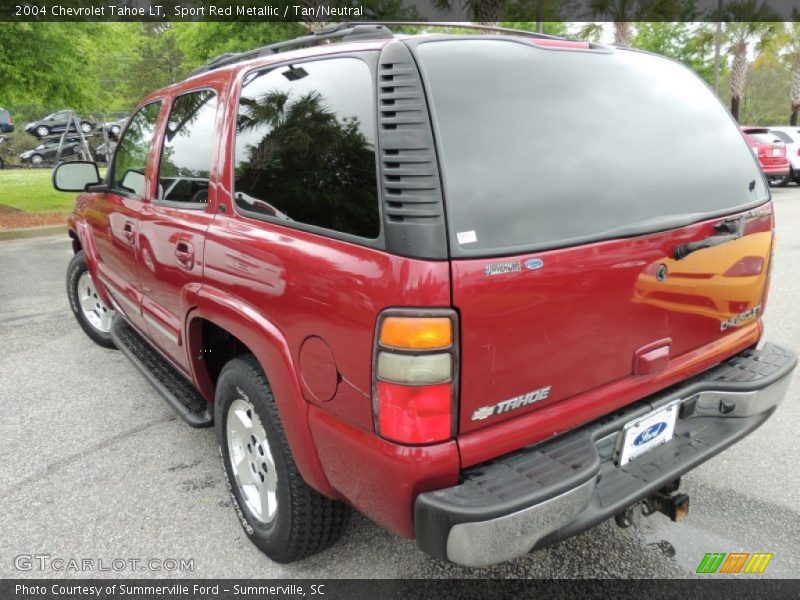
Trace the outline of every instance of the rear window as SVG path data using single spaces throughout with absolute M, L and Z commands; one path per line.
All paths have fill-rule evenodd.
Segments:
M 544 249 L 669 229 L 759 203 L 769 198 L 761 173 L 738 128 L 705 84 L 689 70 L 669 60 L 642 53 L 626 51 L 554 51 L 537 48 L 522 41 L 484 40 L 434 41 L 420 44 L 417 50 L 432 105 L 445 191 L 453 255 L 494 255 Z
M 771 130 L 771 133 L 778 139 L 779 139 L 785 143 L 793 143 L 793 138 L 785 132 L 776 130 Z
M 783 140 L 774 132 L 748 132 L 748 135 L 752 138 L 758 143 L 762 144 L 766 144 L 781 143 Z

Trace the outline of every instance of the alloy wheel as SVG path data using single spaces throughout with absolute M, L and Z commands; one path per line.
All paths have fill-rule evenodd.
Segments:
M 115 311 L 105 305 L 98 295 L 96 288 L 88 271 L 81 274 L 77 284 L 78 294 L 78 298 L 83 315 L 93 328 L 102 333 L 106 333 L 110 330 Z
M 252 515 L 261 523 L 271 523 L 274 519 L 278 508 L 277 487 L 277 472 L 265 429 L 252 403 L 240 397 L 233 401 L 228 410 L 226 428 L 229 460 L 241 497 Z

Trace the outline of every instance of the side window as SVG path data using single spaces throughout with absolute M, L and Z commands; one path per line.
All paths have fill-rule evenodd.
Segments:
M 119 142 L 112 171 L 112 187 L 141 197 L 144 193 L 145 173 L 146 164 L 155 130 L 156 123 L 161 105 L 160 101 L 143 106 L 132 118 L 130 124 L 123 137 Z
M 246 214 L 302 223 L 371 239 L 378 237 L 380 226 L 376 173 L 374 95 L 371 71 L 365 62 L 355 58 L 336 58 L 254 72 L 248 75 L 243 83 L 237 118 L 235 153 L 235 200 L 237 208 Z
M 159 169 L 159 185 L 158 198 L 163 200 L 186 203 L 195 206 L 204 206 L 208 201 L 209 180 L 211 167 L 213 134 L 218 102 L 214 92 L 207 90 L 185 93 L 175 99 L 172 106 L 164 139 Z

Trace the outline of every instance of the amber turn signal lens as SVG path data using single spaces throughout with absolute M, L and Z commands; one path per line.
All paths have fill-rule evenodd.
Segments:
M 418 350 L 448 348 L 452 343 L 452 328 L 451 319 L 444 317 L 387 317 L 382 323 L 380 337 L 380 343 L 384 346 L 393 348 Z

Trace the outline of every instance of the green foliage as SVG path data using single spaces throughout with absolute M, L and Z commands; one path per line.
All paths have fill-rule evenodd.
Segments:
M 750 65 L 745 89 L 741 102 L 739 123 L 747 125 L 788 125 L 790 113 L 788 103 L 790 81 L 788 65 L 779 61 L 758 61 Z M 730 71 L 721 75 L 720 84 L 721 101 L 730 105 L 731 95 L 729 82 Z
M 183 78 L 194 68 L 223 53 L 243 51 L 309 33 L 308 26 L 297 22 L 62 23 L 4 22 L 0 39 L 0 106 L 9 108 L 18 125 L 64 108 L 73 108 L 84 114 L 130 111 L 144 94 Z M 767 66 L 764 58 L 737 73 L 738 86 L 746 82 L 747 101 L 742 100 L 743 121 L 763 115 L 773 119 L 772 100 L 761 94 L 762 89 L 790 86 L 792 64 L 800 64 L 797 24 L 784 29 L 776 23 L 762 23 L 770 14 L 764 0 L 725 0 L 725 48 L 729 59 L 722 62 L 723 90 L 730 88 L 729 61 L 734 57 L 772 56 L 780 65 Z M 641 0 L 592 0 L 591 8 L 600 19 L 615 22 L 631 36 L 631 45 L 679 60 L 710 81 L 713 75 L 713 24 L 663 22 L 664 18 L 691 19 L 696 12 L 693 2 Z M 535 31 L 537 14 L 542 17 L 544 33 L 568 36 L 567 24 L 558 20 L 563 3 L 558 0 L 475 0 L 466 4 L 486 17 L 500 5 L 504 26 Z M 417 17 L 414 7 L 404 7 L 402 0 L 364 0 L 367 15 L 374 18 L 406 20 Z M 5 147 L 20 151 L 33 142 L 20 132 L 10 135 Z M 588 24 L 583 34 L 597 41 L 601 31 L 597 24 Z M 789 87 L 779 99 L 788 114 Z M 767 75 L 784 78 L 780 84 L 758 78 Z M 464 7 L 464 0 L 446 1 L 446 5 Z M 760 82 L 758 87 L 747 81 L 748 74 Z M 397 27 L 398 32 L 415 29 Z M 172 0 L 163 3 L 171 7 Z
M 96 76 L 79 57 L 89 56 L 97 47 L 90 32 L 95 28 L 91 24 L 14 22 L 3 24 L 0 40 L 0 76 L 2 100 L 6 105 L 23 104 L 35 104 L 82 109 L 92 106 L 96 100 Z M 44 49 L 49 51 L 45 60 Z
M 299 23 L 237 22 L 194 22 L 190 23 L 177 23 L 173 25 L 177 43 L 184 55 L 183 70 L 185 72 L 203 64 L 215 57 L 228 52 L 240 52 L 295 37 L 308 34 L 308 30 Z
M 652 52 L 675 59 L 693 69 L 710 84 L 713 83 L 713 66 L 714 32 L 713 28 L 707 24 L 696 24 L 668 22 L 644 22 L 636 24 L 636 31 L 633 42 L 634 47 Z

